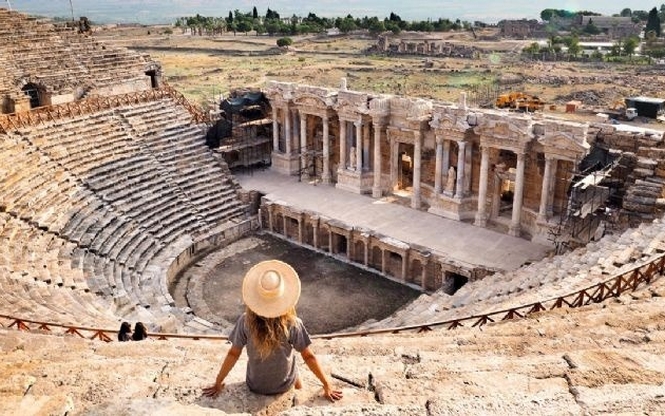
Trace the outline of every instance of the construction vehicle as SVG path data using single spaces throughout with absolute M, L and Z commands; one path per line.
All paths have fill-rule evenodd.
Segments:
M 495 104 L 496 108 L 507 108 L 527 112 L 531 112 L 543 110 L 545 104 L 539 97 L 526 94 L 522 92 L 509 92 L 511 93 L 502 94 L 497 97 Z
M 605 114 L 611 119 L 616 120 L 625 120 L 630 121 L 635 119 L 638 115 L 637 109 L 633 107 L 626 107 L 625 101 L 620 99 L 615 101 L 610 105 L 609 110 L 602 112 Z

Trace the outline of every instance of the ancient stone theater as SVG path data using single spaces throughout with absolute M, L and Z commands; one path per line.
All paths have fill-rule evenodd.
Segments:
M 572 122 L 543 115 L 470 107 L 463 94 L 457 104 L 349 90 L 344 79 L 336 89 L 270 80 L 262 89 L 232 96 L 213 113 L 205 113 L 168 85 L 159 63 L 140 53 L 100 42 L 88 30 L 87 22 L 57 23 L 0 8 L 0 352 L 0 413 L 13 414 L 379 414 L 384 415 L 665 413 L 663 397 L 665 334 L 662 328 L 663 288 L 659 278 L 665 269 L 665 226 L 662 221 L 665 174 L 663 132 L 632 126 Z M 258 234 L 267 234 L 418 290 L 417 298 L 385 318 L 370 319 L 341 332 L 315 335 L 313 348 L 344 399 L 334 405 L 323 400 L 315 375 L 303 370 L 303 390 L 263 397 L 250 392 L 244 382 L 244 365 L 235 366 L 219 399 L 203 397 L 200 390 L 211 383 L 227 348 L 228 325 L 202 319 L 188 306 L 177 305 L 171 286 L 183 273 L 205 268 L 203 257 Z M 113 342 L 122 321 L 147 323 L 148 341 Z M 316 300 L 323 312 L 335 306 L 325 299 Z

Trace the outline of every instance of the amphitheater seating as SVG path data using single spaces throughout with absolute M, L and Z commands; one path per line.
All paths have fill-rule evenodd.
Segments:
M 442 291 L 438 291 L 430 295 L 424 295 L 409 305 L 383 321 L 361 325 L 363 329 L 417 324 L 425 322 L 442 321 L 505 309 L 558 297 L 607 280 L 665 251 L 665 222 L 657 221 L 652 224 L 644 224 L 636 229 L 630 229 L 619 235 L 609 235 L 599 241 L 560 256 L 545 259 L 510 273 L 498 273 L 467 284 L 451 296 Z
M 90 37 L 79 34 L 78 29 L 60 24 L 56 25 L 47 21 L 35 19 L 16 12 L 0 9 L 0 38 L 4 39 L 0 44 L 0 51 L 5 58 L 0 63 L 0 69 L 4 75 L 0 80 L 0 95 L 17 96 L 12 79 L 28 79 L 33 83 L 42 85 L 49 91 L 60 93 L 72 93 L 81 88 L 88 90 L 130 83 L 138 83 L 148 88 L 149 82 L 145 71 L 151 60 L 147 57 L 125 49 L 103 44 Z
M 220 341 L 173 339 L 167 341 L 105 344 L 72 336 L 42 335 L 38 331 L 22 332 L 0 328 L 0 350 L 3 355 L 3 375 L 0 379 L 0 399 L 7 414 L 62 414 L 69 412 L 84 414 L 138 413 L 159 414 L 261 414 L 300 415 L 323 414 L 333 416 L 365 414 L 384 415 L 490 414 L 495 415 L 584 414 L 665 414 L 662 387 L 665 364 L 662 358 L 665 336 L 662 324 L 665 286 L 661 279 L 647 289 L 604 305 L 543 314 L 524 320 L 485 326 L 482 330 L 433 331 L 326 340 L 315 339 L 312 347 L 335 388 L 343 391 L 344 398 L 333 405 L 322 398 L 320 383 L 300 361 L 303 389 L 273 396 L 262 396 L 251 393 L 244 382 L 247 357 L 243 354 L 226 379 L 227 385 L 217 399 L 203 397 L 200 390 L 212 382 L 228 345 Z M 102 388 L 105 394 L 90 394 Z M 0 319 L 0 327 L 10 322 Z
M 23 302 L 49 305 L 48 299 L 59 299 L 60 304 L 69 306 L 79 322 L 106 324 L 109 317 L 134 317 L 153 322 L 178 314 L 162 277 L 146 272 L 150 265 L 164 271 L 174 256 L 201 237 L 230 221 L 245 217 L 247 208 L 237 197 L 238 187 L 227 168 L 205 146 L 203 132 L 185 109 L 170 99 L 163 99 L 55 121 L 11 132 L 0 139 L 0 205 L 4 226 L 1 238 L 13 244 L 11 250 L 2 250 L 3 279 L 18 276 L 28 276 L 22 280 L 10 279 L 5 285 L 25 287 L 27 292 Z M 105 303 L 103 321 L 86 311 L 84 297 Z M 16 313 L 16 296 L 12 295 L 11 300 L 2 311 Z M 51 316 L 40 305 L 28 316 Z M 64 320 L 64 306 L 53 315 L 53 319 Z

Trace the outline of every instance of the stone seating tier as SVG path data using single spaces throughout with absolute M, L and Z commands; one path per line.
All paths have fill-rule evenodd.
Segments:
M 460 414 L 524 415 L 545 414 L 663 414 L 662 385 L 665 369 L 661 354 L 665 345 L 665 332 L 662 327 L 663 285 L 657 282 L 652 287 L 604 304 L 571 310 L 540 313 L 526 319 L 486 325 L 482 331 L 465 329 L 326 340 L 315 338 L 312 348 L 335 387 L 343 391 L 343 400 L 333 405 L 322 398 L 320 384 L 298 356 L 303 388 L 280 395 L 262 396 L 251 393 L 244 382 L 247 359 L 244 353 L 226 379 L 226 386 L 217 399 L 203 398 L 201 389 L 210 384 L 229 345 L 222 341 L 182 340 L 132 342 L 128 343 L 89 341 L 76 336 L 46 335 L 35 330 L 26 333 L 0 327 L 0 350 L 3 355 L 3 375 L 0 379 L 0 399 L 7 414 L 184 414 L 188 415 L 249 414 L 297 416 L 312 415 L 344 416 L 365 414 L 414 416 Z M 91 395 L 90 391 L 101 391 L 105 394 Z
M 659 220 L 651 224 L 644 224 L 636 229 L 630 229 L 619 235 L 609 235 L 597 242 L 593 242 L 584 247 L 563 255 L 545 259 L 511 273 L 499 273 L 486 277 L 481 280 L 467 283 L 452 296 L 441 290 L 429 295 L 424 295 L 391 316 L 379 322 L 367 322 L 358 329 L 382 328 L 436 321 L 441 321 L 524 305 L 563 295 L 605 281 L 618 274 L 665 251 L 665 222 Z
M 15 251 L 3 251 L 0 260 L 4 277 L 26 273 L 33 278 L 20 283 L 28 286 L 34 282 L 82 293 L 105 302 L 106 314 L 116 320 L 129 317 L 156 322 L 178 316 L 183 328 L 187 328 L 191 319 L 172 308 L 173 304 L 162 277 L 144 273 L 152 264 L 165 270 L 171 260 L 184 248 L 181 241 L 194 241 L 192 236 L 203 235 L 220 224 L 246 215 L 246 207 L 237 197 L 238 185 L 229 176 L 229 170 L 206 148 L 201 128 L 191 124 L 192 119 L 185 109 L 168 99 L 60 120 L 10 133 L 0 139 L 0 159 L 11 162 L 0 167 L 0 201 L 10 226 L 3 228 L 3 241 L 33 241 L 36 237 L 24 232 L 26 228 L 46 242 L 27 249 L 27 242 Z M 132 122 L 146 126 L 145 134 L 138 134 L 124 113 L 132 114 Z M 191 158 L 172 160 L 165 153 L 179 153 L 184 149 Z M 92 325 L 99 321 L 89 313 L 78 318 Z M 43 307 L 35 305 L 33 317 L 46 311 Z M 151 126 L 153 108 L 159 116 L 154 118 L 160 127 Z M 27 305 L 36 298 L 25 295 L 23 304 Z M 24 253 L 41 261 L 26 262 Z M 35 292 L 35 296 L 45 290 L 41 285 Z M 59 312 L 53 319 L 60 320 L 63 315 Z M 77 305 L 71 309 L 83 312 Z M 48 302 L 49 296 L 38 301 Z
M 78 33 L 77 29 L 52 24 L 48 22 L 35 20 L 19 13 L 10 13 L 2 17 L 2 25 L 0 29 L 0 50 L 3 56 L 8 57 L 3 64 L 6 74 L 12 74 L 12 77 L 2 77 L 5 82 L 0 83 L 0 95 L 18 96 L 13 80 L 27 79 L 45 86 L 49 91 L 64 92 L 71 92 L 78 87 L 106 87 L 121 83 L 141 81 L 148 87 L 147 77 L 145 71 L 150 60 L 145 56 L 129 50 L 100 43 L 91 36 L 86 36 Z

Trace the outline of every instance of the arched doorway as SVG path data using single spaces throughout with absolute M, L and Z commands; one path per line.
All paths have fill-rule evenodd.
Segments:
M 29 97 L 30 101 L 30 109 L 35 108 L 41 106 L 41 92 L 42 88 L 38 85 L 33 83 L 27 83 L 21 90 Z
M 401 193 L 407 196 L 412 192 L 413 184 L 413 167 L 414 145 L 400 142 L 398 150 L 398 177 L 397 186 L 395 190 L 397 195 Z

